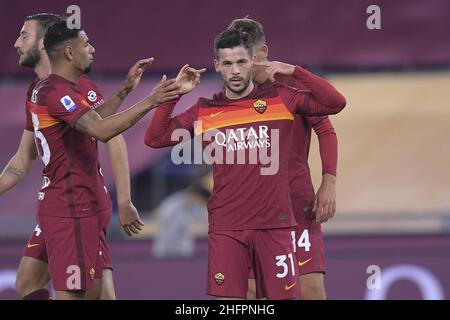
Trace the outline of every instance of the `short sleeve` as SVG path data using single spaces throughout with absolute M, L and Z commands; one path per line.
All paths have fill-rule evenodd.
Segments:
M 94 82 L 85 75 L 81 75 L 79 82 L 77 84 L 77 88 L 80 89 L 82 96 L 91 106 L 95 108 L 99 106 L 104 103 L 104 98 L 100 90 L 94 83 Z
M 25 130 L 32 131 L 34 131 L 34 129 L 31 112 L 30 110 L 31 104 L 33 97 L 34 88 L 36 84 L 38 81 L 38 79 L 34 79 L 36 80 L 32 81 L 27 91 L 27 98 L 25 104 L 26 121 L 25 124 Z
M 78 90 L 76 90 L 71 86 L 58 86 L 49 92 L 46 105 L 47 105 L 49 115 L 54 118 L 67 123 L 70 127 L 74 127 L 76 123 L 85 113 L 91 109 L 90 106 Z
M 31 113 L 27 105 L 25 108 L 26 117 L 25 130 L 32 131 L 34 131 L 34 127 L 33 126 Z
M 180 114 L 174 117 L 173 120 L 177 127 L 178 128 L 183 128 L 188 130 L 192 132 L 194 128 L 195 121 L 197 120 L 198 116 L 198 105 L 196 104 L 191 106 L 187 109 L 187 110 Z

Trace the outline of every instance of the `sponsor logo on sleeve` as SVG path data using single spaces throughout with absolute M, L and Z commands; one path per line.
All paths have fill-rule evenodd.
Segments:
M 94 102 L 97 100 L 97 95 L 95 91 L 92 90 L 88 92 L 87 97 L 89 101 Z
M 62 104 L 66 109 L 68 112 L 72 112 L 76 110 L 77 107 L 73 100 L 67 95 L 63 97 L 60 100 Z

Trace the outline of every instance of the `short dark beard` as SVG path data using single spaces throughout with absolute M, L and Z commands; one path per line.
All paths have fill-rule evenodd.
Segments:
M 84 74 L 88 74 L 91 70 L 91 65 L 93 64 L 89 64 L 83 71 Z
M 249 85 L 251 80 L 252 80 L 252 73 L 249 73 L 249 74 L 247 78 L 248 79 L 244 79 L 244 87 L 242 89 L 238 90 L 235 89 L 230 86 L 226 83 L 227 88 L 231 91 L 236 94 L 239 94 L 243 92 L 247 89 Z
M 24 58 L 20 63 L 20 65 L 24 67 L 28 67 L 34 69 L 40 60 L 40 53 L 37 45 L 36 45 L 29 50 L 27 54 L 24 54 Z

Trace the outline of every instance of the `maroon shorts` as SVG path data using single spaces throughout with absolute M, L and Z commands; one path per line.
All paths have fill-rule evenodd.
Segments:
M 37 224 L 28 240 L 27 244 L 23 253 L 23 256 L 31 257 L 39 260 L 45 263 L 48 263 L 48 259 L 45 241 L 42 231 Z
M 257 298 L 267 297 L 269 299 L 293 299 L 299 296 L 298 269 L 295 257 L 291 232 L 294 228 L 282 228 L 278 229 L 229 231 L 213 231 L 209 233 L 209 241 L 207 294 L 219 297 L 246 298 L 248 287 L 248 277 L 250 269 L 253 268 L 255 277 Z
M 323 237 L 321 229 L 321 224 L 315 220 L 315 213 L 312 212 L 314 200 L 310 201 L 304 201 L 297 199 L 293 199 L 293 207 L 297 223 L 297 226 L 295 232 L 295 239 L 296 246 L 295 251 L 300 275 L 303 275 L 316 272 L 325 273 L 325 262 Z
M 92 288 L 94 279 L 102 278 L 102 269 L 112 269 L 112 265 L 108 247 L 106 243 L 106 232 L 111 214 L 102 213 L 97 216 L 92 216 L 80 218 L 66 218 L 41 215 L 38 217 L 40 227 L 45 238 L 46 248 L 52 281 L 54 289 L 60 291 L 88 290 Z

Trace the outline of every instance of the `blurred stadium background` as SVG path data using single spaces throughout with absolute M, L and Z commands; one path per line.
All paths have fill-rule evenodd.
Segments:
M 324 0 L 271 2 L 230 0 L 219 2 L 192 0 L 169 3 L 165 1 L 75 1 L 2 1 L 0 5 L 0 27 L 2 34 L 0 45 L 0 167 L 4 167 L 17 148 L 24 125 L 24 104 L 27 87 L 33 76 L 31 71 L 18 66 L 18 58 L 13 46 L 26 15 L 41 12 L 64 13 L 71 3 L 80 6 L 82 23 L 96 49 L 92 76 L 106 97 L 119 85 L 132 63 L 138 59 L 152 56 L 156 59 L 137 90 L 123 104 L 128 107 L 149 92 L 161 75 L 175 76 L 179 68 L 186 63 L 196 67 L 207 67 L 209 72 L 198 89 L 182 99 L 176 111 L 181 112 L 201 95 L 207 96 L 221 88 L 221 81 L 213 71 L 212 40 L 233 19 L 249 15 L 263 24 L 270 49 L 270 59 L 299 64 L 329 79 L 347 97 L 346 110 L 332 118 L 339 140 L 339 155 L 336 216 L 323 226 L 327 261 L 326 289 L 330 299 L 450 299 L 450 293 L 450 112 L 450 4 L 447 0 L 413 1 Z M 207 252 L 205 213 L 178 209 L 181 221 L 176 229 L 194 237 L 194 247 L 171 257 L 155 256 L 154 239 L 165 223 L 158 216 L 162 210 L 175 210 L 165 198 L 177 195 L 207 172 L 208 168 L 198 165 L 175 166 L 170 159 L 170 149 L 152 150 L 143 144 L 144 133 L 152 114 L 124 134 L 127 142 L 132 176 L 132 197 L 146 225 L 142 236 L 129 239 L 120 231 L 116 211 L 109 229 L 117 296 L 122 299 L 205 299 Z M 32 171 L 20 185 L 0 198 L 0 299 L 19 298 L 13 288 L 16 268 L 25 244 L 35 224 L 35 204 L 41 181 L 41 162 L 37 161 Z M 368 30 L 366 8 L 373 3 L 381 7 L 381 30 Z M 381 267 L 382 289 L 367 290 L 367 268 L 372 265 Z M 321 170 L 316 138 L 313 138 L 310 164 L 316 188 L 320 180 Z M 101 158 L 109 190 L 114 197 L 114 185 L 105 149 L 101 146 Z

